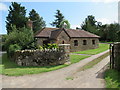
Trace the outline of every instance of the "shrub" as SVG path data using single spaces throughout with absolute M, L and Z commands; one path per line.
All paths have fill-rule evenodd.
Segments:
M 58 47 L 58 45 L 56 44 L 48 44 L 46 45 L 43 46 L 44 50 L 45 48 L 48 49 L 57 49 Z
M 9 46 L 8 55 L 12 57 L 13 56 L 15 51 L 18 50 L 22 49 L 21 48 L 19 45 L 15 44 Z
M 39 46 L 38 49 L 43 50 L 43 47 L 41 46 Z
M 32 30 L 29 29 L 24 27 L 19 29 L 18 31 L 15 26 L 12 26 L 12 30 L 13 29 L 11 33 L 8 34 L 6 38 L 5 45 L 8 51 L 10 45 L 15 44 L 19 45 L 21 48 L 22 49 L 27 49 L 34 46 L 33 42 L 34 43 L 33 33 Z

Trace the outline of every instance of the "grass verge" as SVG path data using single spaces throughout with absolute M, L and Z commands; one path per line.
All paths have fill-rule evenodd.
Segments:
M 106 53 L 103 55 L 99 57 L 88 63 L 79 69 L 79 71 L 81 71 L 91 68 L 95 65 L 99 63 L 101 61 L 110 54 L 109 53 L 108 51 L 107 53 Z
M 105 74 L 106 88 L 119 88 L 120 90 L 120 72 L 117 72 L 119 71 L 112 69 L 110 69 L 106 71 Z
M 30 67 L 26 66 L 19 66 L 7 57 L 7 54 L 3 54 L 2 59 L 2 64 L 0 64 L 0 68 L 2 71 L 0 73 L 5 75 L 12 76 L 20 76 L 30 74 L 36 74 L 44 72 L 47 72 L 55 70 L 68 66 L 69 65 L 63 64 L 65 65 L 50 66 L 28 66 Z M 84 59 L 90 56 L 75 55 L 70 55 L 70 60 L 72 64 L 75 63 L 79 62 L 79 61 Z
M 75 52 L 73 53 L 81 54 L 85 54 L 94 55 L 105 51 L 109 49 L 109 44 L 99 44 L 99 48 L 95 49 L 86 50 L 84 51 Z

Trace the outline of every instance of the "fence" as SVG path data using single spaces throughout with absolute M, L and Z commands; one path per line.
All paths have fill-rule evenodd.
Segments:
M 110 44 L 110 68 L 113 69 L 118 69 L 116 70 L 120 71 L 120 43 L 113 43 L 115 44 Z

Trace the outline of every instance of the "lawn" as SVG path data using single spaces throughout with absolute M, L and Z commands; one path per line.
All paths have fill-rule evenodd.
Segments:
M 85 54 L 94 55 L 105 51 L 109 49 L 109 44 L 99 44 L 99 48 L 95 49 L 86 50 L 84 51 L 75 52 L 73 53 L 81 54 Z
M 119 71 L 112 69 L 110 69 L 106 71 L 105 74 L 106 88 L 119 88 L 120 90 L 120 78 L 119 75 L 120 77 L 120 72 L 117 72 Z
M 10 76 L 18 76 L 30 74 L 35 74 L 39 73 L 52 71 L 55 70 L 68 66 L 69 65 L 64 64 L 64 65 L 50 66 L 42 66 L 44 67 L 38 66 L 30 66 L 32 67 L 24 66 L 19 66 L 12 61 L 7 58 L 7 54 L 3 54 L 2 59 L 3 62 L 2 63 L 0 66 L 0 69 L 2 69 L 2 72 L 0 72 L 2 74 Z M 90 56 L 75 55 L 70 55 L 70 58 L 71 64 L 79 62 L 79 61 L 88 57 Z

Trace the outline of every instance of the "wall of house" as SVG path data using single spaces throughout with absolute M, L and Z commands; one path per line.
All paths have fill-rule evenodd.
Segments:
M 43 46 L 43 42 L 44 40 L 48 40 L 48 38 L 36 38 L 37 40 L 37 44 L 41 46 Z
M 64 42 L 64 44 L 70 44 L 70 39 L 68 35 L 63 31 L 62 31 L 57 38 L 57 42 L 55 43 L 59 44 L 63 44 L 63 40 Z
M 70 50 L 71 52 L 80 51 L 91 49 L 94 49 L 99 47 L 99 39 L 97 38 L 72 38 L 70 41 Z M 78 46 L 74 46 L 74 40 L 78 40 Z M 83 40 L 86 40 L 87 42 L 87 44 L 85 45 L 83 45 Z M 92 43 L 92 40 L 95 40 L 95 44 Z

